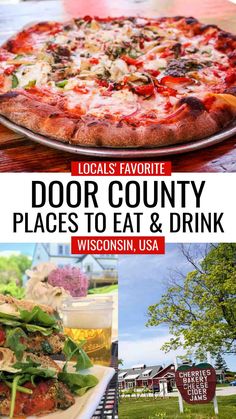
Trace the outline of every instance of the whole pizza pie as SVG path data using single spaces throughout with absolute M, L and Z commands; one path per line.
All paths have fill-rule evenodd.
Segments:
M 149 18 L 132 17 L 102 18 L 86 16 L 65 23 L 53 22 L 38 23 L 26 28 L 5 43 L 0 50 L 0 113 L 15 123 L 48 137 L 62 141 L 88 146 L 121 147 L 156 147 L 200 139 L 221 130 L 236 119 L 236 36 L 224 31 L 213 25 L 201 24 L 193 17 Z

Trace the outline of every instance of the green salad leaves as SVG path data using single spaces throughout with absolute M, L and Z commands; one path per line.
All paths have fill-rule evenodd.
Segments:
M 39 306 L 35 306 L 32 311 L 22 310 L 20 310 L 20 319 L 25 323 L 27 323 L 39 325 L 46 327 L 55 327 L 57 324 L 57 319 L 52 315 L 50 315 L 42 310 Z
M 58 375 L 58 379 L 68 386 L 72 393 L 76 395 L 80 396 L 84 395 L 87 391 L 89 389 L 97 385 L 98 383 L 98 378 L 93 375 L 84 375 L 76 373 L 62 372 L 61 371 Z
M 83 343 L 78 344 L 70 338 L 68 337 L 65 343 L 63 350 L 66 360 L 66 362 L 63 368 L 63 372 L 67 371 L 68 362 L 72 361 L 70 360 L 75 360 L 75 367 L 76 371 L 87 369 L 93 366 L 90 359 L 84 350 L 82 349 Z
M 66 357 L 66 361 L 62 370 L 58 375 L 58 379 L 68 386 L 68 387 L 75 395 L 81 396 L 86 393 L 87 390 L 97 385 L 98 384 L 98 380 L 95 376 L 91 375 L 87 375 L 79 374 L 79 370 L 80 371 L 93 367 L 90 359 L 82 347 L 83 343 L 79 344 L 74 341 L 68 337 L 65 343 L 63 351 Z M 76 372 L 68 372 L 68 363 L 73 359 L 75 363 L 73 366 Z
M 0 371 L 0 381 L 4 382 L 11 390 L 10 419 L 14 416 L 16 393 L 21 392 L 27 394 L 33 394 L 33 390 L 24 387 L 24 383 L 31 382 L 35 387 L 40 380 L 54 379 L 64 383 L 74 395 L 81 396 L 89 389 L 98 384 L 98 380 L 94 375 L 79 372 L 91 368 L 92 364 L 87 354 L 83 349 L 84 342 L 78 343 L 68 337 L 65 342 L 63 350 L 65 361 L 62 371 L 49 367 L 43 367 L 39 360 L 35 361 L 31 359 L 30 355 L 23 361 L 23 356 L 27 349 L 26 340 L 29 339 L 27 332 L 38 332 L 45 336 L 48 336 L 55 332 L 61 332 L 62 330 L 57 318 L 44 312 L 40 307 L 35 306 L 32 311 L 24 310 L 19 310 L 19 315 L 14 315 L 5 313 L 1 313 L 1 306 L 0 309 L 0 322 L 4 327 L 6 334 L 6 346 L 14 352 L 17 362 L 11 366 L 15 369 L 9 371 Z
M 31 382 L 36 387 L 35 381 L 37 378 L 44 379 L 56 378 L 57 371 L 52 369 L 42 368 L 40 363 L 34 362 L 29 358 L 24 362 L 17 362 L 12 366 L 18 371 L 15 373 L 9 373 L 2 371 L 0 373 L 0 381 L 3 381 L 11 390 L 10 418 L 14 417 L 15 404 L 17 391 L 23 393 L 32 395 L 33 391 L 22 386 L 27 382 Z
M 22 338 L 27 338 L 27 336 L 23 330 L 19 327 L 12 329 L 7 329 L 6 332 L 6 346 L 10 348 L 15 354 L 17 360 L 21 360 L 26 347 L 21 341 Z
M 19 328 L 21 328 L 23 336 L 23 331 L 32 332 L 38 332 L 45 336 L 49 336 L 53 333 L 63 331 L 59 323 L 58 325 L 58 319 L 54 316 L 44 312 L 39 306 L 35 306 L 32 311 L 24 310 L 19 310 L 19 316 L 9 314 L 0 312 L 0 324 L 9 327 L 14 327 L 19 336 Z M 13 348 L 10 346 L 11 350 Z M 27 337 L 26 335 L 23 337 Z

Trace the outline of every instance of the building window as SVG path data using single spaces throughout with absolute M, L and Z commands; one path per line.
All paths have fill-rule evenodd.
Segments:
M 58 255 L 63 255 L 63 245 L 58 245 Z
M 70 245 L 65 245 L 65 255 L 70 255 Z

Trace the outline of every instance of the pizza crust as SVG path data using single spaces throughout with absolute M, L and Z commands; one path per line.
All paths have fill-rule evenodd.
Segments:
M 118 123 L 107 120 L 103 120 L 90 116 L 81 117 L 80 119 L 67 116 L 61 110 L 55 109 L 54 106 L 40 102 L 15 91 L 0 95 L 0 113 L 18 125 L 26 127 L 32 131 L 60 141 L 68 142 L 75 145 L 94 147 L 134 148 L 141 147 L 159 147 L 192 141 L 209 136 L 226 127 L 229 123 L 233 121 L 236 115 L 236 109 L 221 101 L 209 112 L 202 107 L 191 106 L 191 101 L 183 107 L 183 111 L 179 114 L 178 119 L 169 123 L 154 123 L 151 125 L 145 125 L 137 127 L 133 127 L 122 121 Z
M 147 119 L 139 122 L 138 116 L 132 126 L 132 118 L 122 117 L 119 108 L 119 117 L 115 112 L 109 114 L 109 102 L 107 106 L 108 112 L 103 116 L 93 116 L 88 113 L 81 116 L 80 109 L 73 114 L 73 109 L 77 104 L 65 107 L 65 111 L 53 99 L 49 105 L 44 99 L 27 91 L 20 84 L 16 89 L 0 95 L 0 114 L 4 116 L 16 124 L 25 127 L 34 132 L 59 141 L 68 142 L 75 145 L 93 147 L 134 148 L 142 147 L 147 148 L 158 147 L 198 140 L 209 136 L 221 130 L 235 120 L 236 114 L 236 103 L 230 99 L 236 96 L 235 85 L 219 94 L 199 92 L 204 101 L 196 97 L 193 89 L 193 96 L 183 95 L 177 104 L 173 105 L 171 111 L 172 115 L 168 115 L 168 111 L 159 113 L 166 116 L 163 120 Z M 219 34 L 217 41 L 218 48 L 227 51 L 232 49 L 231 43 L 236 41 L 236 36 L 223 31 L 214 25 L 202 25 L 196 19 L 191 17 L 187 18 L 179 17 L 156 19 L 160 22 L 164 22 L 170 19 L 178 23 L 179 27 L 188 33 L 189 38 L 203 32 L 211 36 L 211 31 L 217 30 Z M 3 48 L 13 53 L 15 47 L 18 52 L 18 47 L 24 45 L 25 36 L 27 31 L 22 31 L 4 44 Z M 42 22 L 30 27 L 33 31 L 40 31 L 49 26 L 60 25 L 54 22 Z M 177 76 L 171 73 L 173 78 L 183 78 L 184 62 L 176 68 Z M 214 103 L 205 108 L 204 102 L 208 95 L 216 96 Z M 233 50 L 228 56 L 234 66 L 235 54 Z M 61 53 L 63 57 L 69 55 L 66 46 Z M 126 111 L 126 103 L 124 99 L 120 100 L 122 107 Z M 224 93 L 228 94 L 230 100 L 224 100 Z M 151 97 L 146 92 L 145 100 Z

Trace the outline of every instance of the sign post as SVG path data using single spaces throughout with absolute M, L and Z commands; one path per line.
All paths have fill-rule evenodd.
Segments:
M 216 396 L 216 392 L 215 395 L 213 399 L 214 411 L 217 416 L 219 414 L 218 405 L 218 404 Z M 207 352 L 207 360 L 210 365 L 211 363 L 211 356 L 209 352 Z
M 182 397 L 178 388 L 177 387 L 178 393 L 178 397 L 179 407 L 180 413 L 183 413 L 184 412 L 183 401 Z M 175 367 L 175 371 L 177 371 L 178 367 L 177 359 L 177 355 L 175 358 L 175 363 L 174 361 Z
M 216 391 L 216 373 L 214 368 L 208 363 L 203 363 L 194 366 L 186 365 L 182 365 L 177 368 L 175 374 L 176 381 L 176 385 L 182 397 L 187 403 L 192 404 L 199 404 L 208 403 L 213 400 L 215 413 L 218 414 L 218 409 L 216 397 L 215 395 Z

